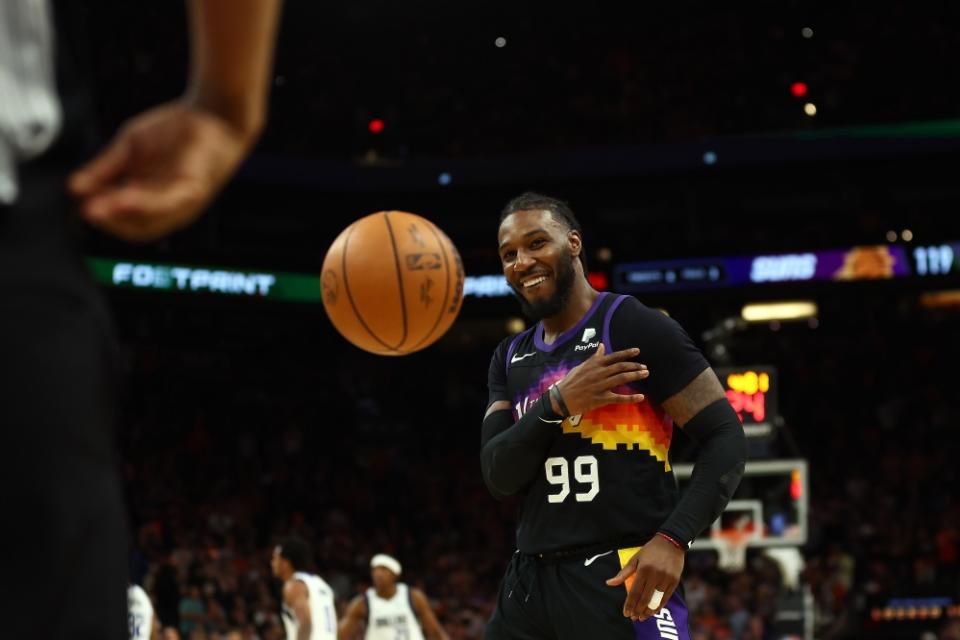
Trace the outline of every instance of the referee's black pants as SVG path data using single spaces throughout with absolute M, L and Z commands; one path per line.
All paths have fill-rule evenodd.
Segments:
M 80 224 L 72 215 L 64 187 L 65 171 L 39 161 L 21 167 L 21 194 L 14 206 L 0 206 L 0 533 L 0 637 L 85 640 L 120 639 L 126 636 L 127 536 L 114 441 L 115 345 L 111 320 L 99 292 L 86 273 L 79 249 Z

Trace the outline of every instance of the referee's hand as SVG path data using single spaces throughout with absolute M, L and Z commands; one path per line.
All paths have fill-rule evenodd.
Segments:
M 617 586 L 627 583 L 628 593 L 623 610 L 623 615 L 635 621 L 643 621 L 660 611 L 669 601 L 679 583 L 684 563 L 684 553 L 667 540 L 655 534 L 627 563 L 616 576 L 606 581 L 608 586 Z M 661 595 L 655 597 L 655 591 L 659 591 Z
M 150 242 L 187 226 L 196 219 L 234 172 L 250 149 L 260 131 L 243 131 L 217 115 L 185 100 L 181 100 L 153 108 L 129 120 L 120 130 L 104 150 L 68 178 L 68 189 L 77 200 L 80 215 L 90 224 L 110 234 L 131 242 Z
M 601 342 L 592 356 L 569 371 L 565 377 L 556 386 L 568 410 L 567 415 L 583 414 L 592 409 L 610 404 L 629 404 L 641 402 L 645 399 L 643 394 L 617 393 L 614 389 L 646 378 L 650 375 L 646 365 L 630 361 L 639 356 L 639 348 L 629 348 L 606 355 L 604 344 Z M 558 413 L 562 407 L 553 407 Z

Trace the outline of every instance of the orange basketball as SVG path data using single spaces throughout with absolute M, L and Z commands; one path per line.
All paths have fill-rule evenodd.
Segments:
M 358 219 L 338 235 L 325 256 L 321 274 L 322 299 L 326 312 L 336 329 L 348 340 L 359 348 L 381 355 L 405 355 L 427 347 L 444 335 L 459 313 L 463 297 L 464 273 L 460 256 L 450 239 L 431 222 L 415 214 L 397 211 L 383 211 Z

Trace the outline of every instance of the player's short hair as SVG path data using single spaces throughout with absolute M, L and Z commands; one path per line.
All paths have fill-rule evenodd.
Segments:
M 499 223 L 503 222 L 508 216 L 519 211 L 545 210 L 549 211 L 554 219 L 571 230 L 577 231 L 583 237 L 583 231 L 581 225 L 567 202 L 550 196 L 531 191 L 527 191 L 510 200 L 501 212 Z M 585 272 L 587 267 L 585 251 L 581 250 L 579 258 Z
M 278 545 L 279 551 L 279 555 L 289 561 L 295 570 L 304 570 L 310 565 L 312 557 L 312 552 L 308 543 L 301 538 L 295 536 L 291 536 L 281 540 Z

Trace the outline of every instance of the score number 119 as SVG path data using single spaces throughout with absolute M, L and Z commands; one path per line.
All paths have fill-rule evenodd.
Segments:
M 913 252 L 917 274 L 922 276 L 929 275 L 943 275 L 949 273 L 953 267 L 954 253 L 953 248 L 949 245 L 916 247 Z

